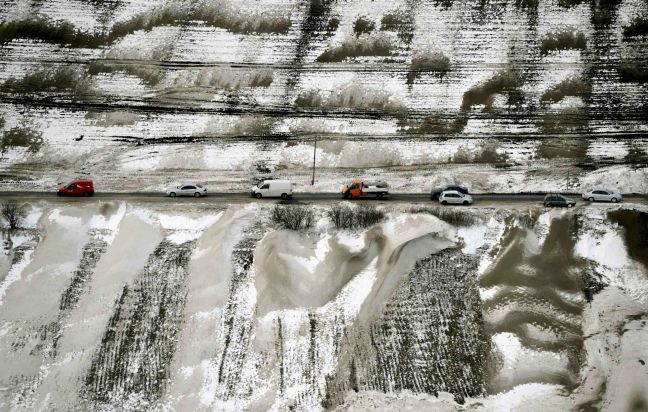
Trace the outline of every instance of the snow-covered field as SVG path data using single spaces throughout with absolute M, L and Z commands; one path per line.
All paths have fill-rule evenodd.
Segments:
M 591 205 L 571 210 L 470 208 L 445 209 L 468 216 L 456 221 L 452 212 L 437 219 L 438 209 L 401 205 L 383 206 L 384 220 L 366 229 L 337 229 L 328 215 L 331 206 L 308 206 L 314 215 L 311 228 L 299 231 L 280 229 L 271 218 L 272 206 L 175 206 L 96 201 L 77 205 L 38 203 L 24 205 L 27 214 L 20 228 L 11 233 L 12 245 L 0 258 L 0 409 L 54 410 L 76 408 L 204 410 L 369 410 L 569 410 L 589 407 L 606 410 L 627 410 L 646 403 L 646 358 L 648 278 L 644 248 L 648 211 L 640 205 Z
M 269 204 L 226 205 L 97 201 L 85 202 L 29 203 L 20 229 L 1 232 L 8 245 L 0 256 L 0 410 L 447 410 L 524 411 L 528 410 L 647 410 L 648 273 L 647 212 L 642 204 L 590 205 L 566 211 L 552 211 L 516 204 L 440 211 L 427 205 L 380 204 L 385 217 L 365 228 L 337 229 L 331 217 L 333 204 L 307 206 L 313 225 L 298 232 L 276 227 Z M 213 192 L 246 191 L 261 179 L 282 178 L 295 182 L 295 192 L 335 192 L 352 177 L 389 182 L 392 192 L 428 192 L 431 187 L 460 182 L 475 192 L 577 191 L 597 186 L 638 194 L 648 193 L 648 37 L 640 31 L 648 16 L 646 0 L 484 0 L 337 0 L 109 0 L 4 0 L 0 9 L 0 191 L 49 191 L 74 178 L 93 178 L 97 192 L 159 191 L 174 182 L 197 181 Z M 371 213 L 354 205 L 351 214 Z
M 256 180 L 271 176 L 292 179 L 305 190 L 335 190 L 352 175 L 388 179 L 396 191 L 425 191 L 432 185 L 453 181 L 466 183 L 476 191 L 506 191 L 565 190 L 567 173 L 574 188 L 607 185 L 626 193 L 647 192 L 648 132 L 646 82 L 625 79 L 618 70 L 632 64 L 645 71 L 646 36 L 624 36 L 624 29 L 637 17 L 648 13 L 645 1 L 637 0 L 590 5 L 591 1 L 490 1 L 479 5 L 469 0 L 434 2 L 367 0 L 353 2 L 273 0 L 236 2 L 115 0 L 107 3 L 64 0 L 43 2 L 5 1 L 0 16 L 0 121 L 3 143 L 0 159 L 0 190 L 52 190 L 57 184 L 78 177 L 92 177 L 103 191 L 157 190 L 176 180 L 197 180 L 215 190 L 244 190 Z M 562 33 L 581 36 L 584 44 L 545 45 Z M 314 139 L 318 139 L 316 185 L 309 187 Z

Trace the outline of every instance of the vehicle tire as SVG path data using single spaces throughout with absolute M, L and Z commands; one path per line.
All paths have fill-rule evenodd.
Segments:
M 288 195 L 286 193 L 282 193 L 281 195 L 281 199 L 284 200 L 288 199 Z
M 201 194 L 199 192 L 195 192 L 194 195 L 194 197 L 199 198 L 197 197 L 201 197 Z
M 593 197 L 589 197 L 588 200 L 590 202 L 594 202 L 594 198 Z
M 83 196 L 86 197 L 90 197 L 91 195 L 91 193 L 87 191 L 85 192 L 84 192 Z
M 617 198 L 613 197 L 611 200 L 612 203 L 616 203 L 618 202 Z
M 569 208 L 573 207 L 575 205 L 571 203 L 568 203 L 567 206 Z
M 257 199 L 261 199 L 262 198 L 262 194 L 260 193 L 255 193 L 254 197 Z
M 447 205 L 448 204 L 447 201 L 444 200 L 440 203 L 443 205 Z
M 176 197 L 176 193 L 175 192 L 171 192 L 169 195 L 169 197 L 175 198 Z
M 469 205 L 469 202 L 467 201 L 463 201 L 463 205 L 465 206 Z
M 551 206 L 547 203 L 544 203 L 544 207 L 549 207 Z
M 63 195 L 59 192 L 57 192 L 57 196 L 59 196 L 59 197 Z

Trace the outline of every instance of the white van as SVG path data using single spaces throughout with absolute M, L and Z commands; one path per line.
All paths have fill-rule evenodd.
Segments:
M 252 191 L 251 195 L 259 200 L 263 197 L 280 197 L 283 199 L 287 199 L 292 197 L 292 182 L 285 180 L 264 180 L 257 185 L 252 187 Z

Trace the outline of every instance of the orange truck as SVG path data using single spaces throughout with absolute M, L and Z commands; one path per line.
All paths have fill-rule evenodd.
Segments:
M 372 196 L 379 198 L 385 198 L 388 194 L 388 185 L 383 182 L 376 182 L 368 183 L 364 182 L 360 179 L 354 179 L 350 185 L 343 185 L 341 191 L 344 199 L 354 198 L 354 199 Z

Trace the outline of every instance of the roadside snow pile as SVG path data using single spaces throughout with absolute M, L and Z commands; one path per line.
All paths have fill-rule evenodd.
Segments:
M 478 270 L 478 276 L 482 276 L 486 271 L 492 262 L 495 255 L 495 248 L 497 248 L 500 240 L 505 230 L 505 215 L 502 213 L 498 213 L 491 217 L 486 225 L 487 230 L 484 232 L 483 241 L 475 250 L 487 246 L 485 252 L 481 254 Z M 470 249 L 467 244 L 464 248 L 464 253 L 470 253 Z M 484 289 L 480 287 L 480 295 Z M 482 241 L 478 241 L 472 247 L 481 242 Z
M 576 249 L 578 255 L 594 261 L 600 265 L 607 275 L 613 276 L 618 271 L 610 269 L 620 269 L 630 264 L 629 259 L 621 237 L 618 233 L 610 231 L 606 231 L 602 233 L 583 233 L 579 238 Z
M 96 234 L 97 238 L 101 239 L 109 244 L 113 241 L 117 233 L 119 226 L 127 211 L 127 207 L 125 202 L 121 202 L 115 211 L 111 211 L 111 204 L 102 205 L 108 209 L 108 210 L 103 213 L 100 205 L 100 213 L 91 217 L 89 224 L 89 230 L 94 231 Z
M 474 152 L 479 146 L 480 140 L 456 139 L 451 139 L 447 141 L 425 144 L 415 141 L 385 141 L 378 145 L 373 145 L 369 151 L 366 140 L 326 140 L 318 143 L 316 161 L 318 167 L 356 168 L 361 167 L 373 168 L 378 167 L 427 165 L 433 163 L 445 163 L 451 161 L 459 151 Z M 277 160 L 280 167 L 307 167 L 312 163 L 313 155 L 313 146 L 311 142 L 297 143 L 292 142 L 280 148 L 280 154 Z
M 24 251 L 25 252 L 15 256 L 11 266 L 11 268 L 6 276 L 0 284 L 0 306 L 2 306 L 4 297 L 6 293 L 10 286 L 21 278 L 21 275 L 27 266 L 30 264 L 34 250 L 32 248 Z
M 39 221 L 44 212 L 44 208 L 40 206 L 33 205 L 29 204 L 29 210 L 24 218 L 21 223 L 21 227 L 27 229 L 36 229 Z
M 51 211 L 48 216 L 48 221 L 53 222 L 65 227 L 76 227 L 82 224 L 84 220 L 80 217 L 67 215 L 62 214 L 62 210 L 57 208 Z
M 108 217 L 103 214 L 96 214 L 90 219 L 89 226 L 92 229 L 107 230 L 116 231 L 122 218 L 123 218 L 126 212 L 127 207 L 125 202 L 121 202 L 119 205 L 117 210 Z
M 575 249 L 576 255 L 586 259 L 593 263 L 593 271 L 611 285 L 616 286 L 625 291 L 630 296 L 648 306 L 648 280 L 645 274 L 645 268 L 639 263 L 629 257 L 626 245 L 621 234 L 622 228 L 618 225 L 610 222 L 606 215 L 606 211 L 589 207 L 583 213 L 582 223 Z
M 371 291 L 376 279 L 378 258 L 376 257 L 352 279 L 340 291 L 331 301 L 321 307 L 309 309 L 303 308 L 281 310 L 270 312 L 259 320 L 259 334 L 263 336 L 272 333 L 279 333 L 280 340 L 278 343 L 283 350 L 280 355 L 282 360 L 280 385 L 284 387 L 284 394 L 275 398 L 272 409 L 280 409 L 287 404 L 298 402 L 309 409 L 315 408 L 319 401 L 317 394 L 326 392 L 326 378 L 335 372 L 338 361 L 338 353 L 342 337 L 341 332 L 353 323 L 365 300 Z M 317 370 L 305 370 L 310 365 L 317 366 Z M 278 325 L 282 325 L 278 331 L 272 332 Z M 310 328 L 310 334 L 303 333 Z M 343 321 L 343 325 L 335 324 Z
M 565 216 L 569 212 L 565 209 L 559 209 L 553 208 L 543 213 L 538 216 L 534 230 L 538 240 L 538 246 L 542 247 L 547 236 L 553 220 L 561 218 Z
M 335 235 L 339 244 L 345 246 L 350 253 L 356 253 L 362 250 L 365 246 L 365 232 L 355 235 L 346 232 L 338 231 Z
M 468 254 L 475 254 L 477 250 L 487 243 L 486 235 L 489 231 L 490 227 L 486 225 L 475 225 L 467 227 L 460 227 L 457 231 L 457 236 L 464 244 L 461 252 Z
M 395 215 L 390 215 L 390 219 L 385 223 L 381 225 L 382 231 L 387 240 L 396 244 L 402 244 L 427 234 L 431 234 L 438 238 L 449 239 L 456 239 L 456 232 L 454 227 L 434 216 L 426 214 L 417 214 L 413 215 L 405 214 L 397 214 Z
M 208 215 L 193 219 L 187 216 L 179 215 L 172 215 L 160 214 L 156 216 L 163 229 L 172 231 L 172 232 L 167 239 L 174 244 L 180 244 L 197 239 L 202 233 L 206 229 L 217 222 L 221 217 L 224 212 L 220 212 L 214 215 Z
M 588 174 L 580 179 L 580 185 L 585 188 L 598 187 L 618 188 L 623 193 L 648 193 L 648 168 L 631 168 L 625 165 L 615 165 L 601 168 Z

